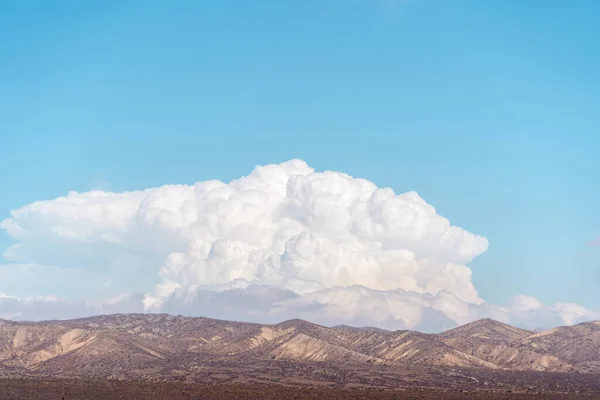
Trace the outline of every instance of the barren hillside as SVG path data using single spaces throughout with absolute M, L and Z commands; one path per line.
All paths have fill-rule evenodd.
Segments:
M 156 314 L 102 316 L 75 320 L 32 323 L 0 321 L 0 368 L 7 374 L 24 373 L 38 375 L 72 377 L 80 376 L 103 377 L 158 377 L 175 373 L 189 375 L 201 370 L 208 364 L 225 363 L 240 366 L 281 362 L 347 365 L 372 365 L 432 368 L 442 367 L 479 368 L 490 370 L 504 370 L 600 373 L 600 322 L 593 322 L 567 327 L 561 327 L 538 333 L 520 329 L 488 319 L 478 321 L 438 334 L 425 334 L 413 331 L 387 331 L 369 328 L 361 329 L 343 326 L 328 328 L 300 320 L 292 320 L 274 325 L 265 325 Z

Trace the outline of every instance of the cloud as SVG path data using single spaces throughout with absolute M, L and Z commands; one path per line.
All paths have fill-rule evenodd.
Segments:
M 88 300 L 72 300 L 51 296 L 42 296 L 26 298 L 19 298 L 0 293 L 0 319 L 5 319 L 35 321 L 58 319 L 71 319 L 94 315 L 118 313 L 131 313 L 142 312 L 143 308 L 141 304 L 142 296 L 138 295 L 123 294 L 115 297 L 98 300 L 86 299 Z
M 325 325 L 351 324 L 357 326 L 376 326 L 392 330 L 403 329 L 415 329 L 425 332 L 437 332 L 481 318 L 491 318 L 507 323 L 534 330 L 600 319 L 600 313 L 577 305 L 560 303 L 553 306 L 546 306 L 533 298 L 521 295 L 514 298 L 506 305 L 500 306 L 483 303 L 478 305 L 464 303 L 448 292 L 440 292 L 437 296 L 425 295 L 399 290 L 393 291 L 375 291 L 359 286 L 327 289 L 304 296 L 288 289 L 238 282 L 220 287 L 177 289 L 165 299 L 160 309 L 148 310 L 143 307 L 143 294 L 128 294 L 97 300 L 74 300 L 48 296 L 28 298 L 17 298 L 0 294 L 0 318 L 18 320 L 68 319 L 102 314 L 119 313 L 164 312 L 189 316 L 200 316 L 231 320 L 267 323 L 276 323 L 291 318 L 301 318 Z
M 465 265 L 488 249 L 488 239 L 453 225 L 415 192 L 397 194 L 388 188 L 378 188 L 373 183 L 337 172 L 316 172 L 303 161 L 294 160 L 280 164 L 256 167 L 249 175 L 228 183 L 212 180 L 189 185 L 171 185 L 134 192 L 114 193 L 97 190 L 84 193 L 73 192 L 56 200 L 35 202 L 13 211 L 0 225 L 17 243 L 5 251 L 4 256 L 16 264 L 36 265 L 40 274 L 46 264 L 62 270 L 63 282 L 88 281 L 85 291 L 96 296 L 113 296 L 118 293 L 145 293 L 139 299 L 145 311 L 158 311 L 244 320 L 274 321 L 292 317 L 300 317 L 325 324 L 340 323 L 400 328 L 440 329 L 485 316 L 519 320 L 521 324 L 553 320 L 572 321 L 594 315 L 592 311 L 567 306 L 548 308 L 524 296 L 504 307 L 487 305 L 480 297 L 471 280 L 471 270 Z M 81 313 L 98 311 L 98 306 L 64 300 L 65 304 Z M 18 311 L 20 302 L 15 300 L 11 309 L 24 315 L 41 315 L 32 311 L 43 304 L 38 302 L 25 311 Z M 55 278 L 44 291 L 56 287 L 60 296 L 65 290 Z
M 597 238 L 592 240 L 589 243 L 590 246 L 600 246 L 600 237 Z

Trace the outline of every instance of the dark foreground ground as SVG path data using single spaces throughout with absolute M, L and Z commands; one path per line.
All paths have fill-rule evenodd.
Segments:
M 105 380 L 54 380 L 1 378 L 0 383 L 0 399 L 5 400 L 29 399 L 36 400 L 109 400 L 124 399 L 131 400 L 142 399 L 146 400 L 189 399 L 241 400 L 248 399 L 293 399 L 297 400 L 308 399 L 373 399 L 377 400 L 398 399 L 511 399 L 553 400 L 570 399 L 600 399 L 600 393 L 587 393 L 575 392 L 567 393 L 553 392 L 490 390 L 427 389 L 423 388 L 389 389 L 332 388 L 311 388 L 248 384 L 212 384 L 167 382 L 157 383 L 128 381 L 124 382 Z

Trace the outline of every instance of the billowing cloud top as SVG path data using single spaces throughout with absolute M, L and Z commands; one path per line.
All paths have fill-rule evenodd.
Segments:
M 216 180 L 187 185 L 172 185 L 136 192 L 114 193 L 99 191 L 75 193 L 50 201 L 35 202 L 13 211 L 0 225 L 18 243 L 5 251 L 5 257 L 16 262 L 89 270 L 124 291 L 146 291 L 141 307 L 148 311 L 162 310 L 227 318 L 270 320 L 297 316 L 324 323 L 351 323 L 398 327 L 420 327 L 434 330 L 492 313 L 504 321 L 512 315 L 543 311 L 555 318 L 559 313 L 524 297 L 503 308 L 485 305 L 471 282 L 471 271 L 465 264 L 488 249 L 487 239 L 454 226 L 414 192 L 397 195 L 389 188 L 377 188 L 373 183 L 337 172 L 316 172 L 303 161 L 294 160 L 277 165 L 259 166 L 249 175 L 226 184 Z M 590 316 L 592 311 L 584 310 L 581 317 Z M 127 297 L 127 307 L 131 307 L 131 297 Z

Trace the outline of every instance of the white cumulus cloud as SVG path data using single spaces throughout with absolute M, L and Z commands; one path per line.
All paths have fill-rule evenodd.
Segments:
M 488 239 L 453 225 L 415 192 L 397 194 L 388 188 L 378 188 L 371 182 L 336 172 L 316 172 L 303 161 L 294 160 L 277 165 L 258 166 L 248 176 L 226 183 L 214 180 L 188 185 L 171 185 L 135 192 L 114 193 L 96 190 L 84 193 L 73 192 L 56 200 L 35 202 L 13 211 L 0 225 L 17 242 L 3 253 L 13 264 L 0 270 L 0 276 L 49 271 L 45 265 L 61 270 L 61 277 L 92 281 L 85 284 L 87 292 L 99 296 L 113 296 L 119 293 L 144 293 L 143 300 L 134 296 L 111 303 L 113 308 L 132 308 L 133 297 L 145 311 L 161 311 L 246 320 L 279 320 L 291 317 L 300 317 L 327 324 L 338 323 L 382 326 L 390 328 L 419 327 L 426 330 L 437 330 L 484 316 L 523 323 L 559 320 L 568 323 L 597 316 L 594 312 L 574 305 L 543 306 L 536 300 L 524 296 L 503 307 L 485 304 L 473 284 L 467 263 L 488 249 Z M 0 302 L 0 316 L 4 307 L 20 318 L 27 318 L 18 305 L 29 304 L 30 311 L 40 303 L 11 298 L 11 308 Z M 71 300 L 58 300 L 84 313 L 105 308 Z M 0 290 L 10 290 L 0 280 Z

